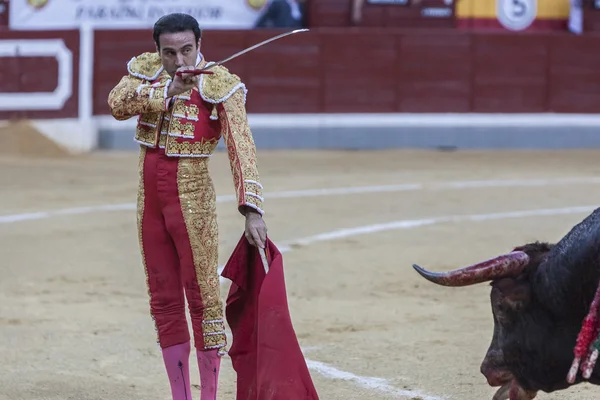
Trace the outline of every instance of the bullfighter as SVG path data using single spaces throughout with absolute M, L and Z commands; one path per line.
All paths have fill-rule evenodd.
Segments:
M 149 296 L 150 310 L 174 400 L 190 400 L 189 359 L 191 350 L 190 337 L 186 319 L 184 295 L 188 300 L 201 385 L 201 400 L 215 400 L 216 396 L 221 358 L 227 346 L 218 272 L 218 233 L 215 190 L 208 166 L 208 161 L 222 136 L 227 149 L 237 200 L 237 209 L 245 218 L 245 237 L 256 247 L 265 248 L 267 231 L 263 216 L 263 199 L 256 158 L 256 149 L 245 111 L 246 87 L 237 76 L 221 65 L 199 74 L 189 73 L 209 65 L 200 50 L 202 33 L 197 21 L 191 15 L 176 13 L 161 17 L 154 25 L 153 34 L 156 51 L 139 54 L 128 61 L 126 73 L 110 92 L 108 102 L 113 118 L 120 120 L 138 117 L 134 140 L 140 144 L 139 161 L 139 186 L 137 199 L 137 221 L 139 242 Z

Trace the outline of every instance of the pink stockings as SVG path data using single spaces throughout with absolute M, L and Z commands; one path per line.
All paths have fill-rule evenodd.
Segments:
M 200 375 L 201 385 L 201 400 L 216 400 L 221 357 L 218 354 L 218 350 L 201 351 L 197 350 L 197 357 Z
M 189 373 L 190 341 L 165 348 L 162 351 L 164 363 L 166 369 L 170 384 L 173 400 L 192 400 Z
M 162 349 L 163 358 L 170 384 L 172 396 L 172 400 L 192 400 L 189 368 L 190 342 L 179 344 Z M 221 358 L 218 354 L 218 350 L 201 351 L 197 349 L 196 353 L 200 376 L 201 388 L 201 400 L 216 400 L 217 389 Z

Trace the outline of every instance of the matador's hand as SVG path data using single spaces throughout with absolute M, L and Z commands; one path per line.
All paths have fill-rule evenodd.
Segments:
M 168 90 L 167 97 L 172 97 L 180 94 L 192 89 L 198 85 L 199 75 L 194 75 L 190 73 L 185 73 L 185 71 L 191 70 L 195 70 L 195 67 L 190 66 L 188 67 L 182 67 L 177 70 L 177 72 L 183 72 L 182 76 L 176 75 L 175 76 Z
M 265 248 L 266 245 L 267 231 L 266 225 L 261 215 L 254 211 L 248 211 L 246 214 L 245 232 L 245 236 L 251 245 L 261 248 Z

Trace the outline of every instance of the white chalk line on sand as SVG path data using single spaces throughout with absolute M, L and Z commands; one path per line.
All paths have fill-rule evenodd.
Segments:
M 328 378 L 337 380 L 348 381 L 366 389 L 390 394 L 396 397 L 407 397 L 411 399 L 418 398 L 424 400 L 441 400 L 444 398 L 428 395 L 416 390 L 409 390 L 394 388 L 385 378 L 360 376 L 347 371 L 343 371 L 323 362 L 311 360 L 306 358 L 306 353 L 314 350 L 318 350 L 321 346 L 312 346 L 302 348 L 302 352 L 304 356 L 308 368 Z
M 326 377 L 332 379 L 337 379 L 352 382 L 363 388 L 384 393 L 400 398 L 408 398 L 412 399 L 416 398 L 424 400 L 441 400 L 445 398 L 425 394 L 419 391 L 413 390 L 398 389 L 389 384 L 385 378 L 359 376 L 349 372 L 343 371 L 322 362 L 305 359 L 309 369 L 313 370 Z
M 508 187 L 533 187 L 576 184 L 600 184 L 600 178 L 592 177 L 572 177 L 568 178 L 542 179 L 496 180 L 456 181 L 423 184 L 425 183 L 412 183 L 402 184 L 330 188 L 300 190 L 266 193 L 264 197 L 268 200 L 275 199 L 313 197 L 340 195 L 394 192 L 426 190 L 449 190 L 473 188 Z M 115 211 L 130 211 L 136 209 L 136 202 L 107 205 L 88 206 L 47 211 L 4 215 L 0 215 L 0 224 L 13 223 L 23 221 L 44 219 L 64 215 L 76 215 Z M 237 198 L 233 195 L 217 196 L 217 203 L 235 202 Z
M 376 233 L 389 230 L 408 229 L 443 223 L 460 222 L 472 222 L 542 216 L 550 216 L 583 213 L 588 213 L 594 210 L 599 206 L 574 206 L 576 207 L 554 208 L 514 211 L 494 213 L 463 215 L 452 215 L 410 220 L 401 220 L 352 228 L 336 230 L 282 243 L 278 247 L 281 253 L 286 253 L 297 247 L 305 246 L 315 243 L 345 238 L 358 235 Z M 376 391 L 399 398 L 421 398 L 425 400 L 441 400 L 448 397 L 437 397 L 417 391 L 399 389 L 391 385 L 388 380 L 384 378 L 359 376 L 349 372 L 343 371 L 322 362 L 305 359 L 309 369 L 313 370 L 330 379 L 338 379 L 352 382 L 366 389 Z M 219 273 L 221 273 L 224 266 L 220 266 Z M 225 282 L 224 278 L 220 277 L 221 281 Z
M 321 346 L 310 346 L 302 348 L 302 352 L 305 357 L 306 364 L 309 369 L 314 371 L 327 378 L 351 382 L 366 389 L 390 394 L 396 397 L 400 397 L 419 398 L 423 400 L 442 400 L 442 398 L 425 394 L 416 390 L 399 389 L 389 384 L 385 378 L 360 376 L 349 372 L 340 370 L 333 366 L 320 361 L 316 361 L 306 358 L 307 353 L 315 350 L 319 350 Z M 403 380 L 408 378 L 401 377 Z

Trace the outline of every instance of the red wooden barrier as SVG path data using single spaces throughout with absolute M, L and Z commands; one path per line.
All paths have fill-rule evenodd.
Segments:
M 397 30 L 369 28 L 338 29 L 332 28 L 315 30 L 286 38 L 256 50 L 226 64 L 231 71 L 239 75 L 249 88 L 247 110 L 252 113 L 444 112 L 543 112 L 600 113 L 600 52 L 600 35 L 577 36 L 566 33 L 533 33 L 529 34 L 460 32 L 453 30 Z M 108 115 L 107 94 L 126 71 L 126 64 L 133 55 L 155 50 L 150 31 L 96 31 L 95 36 L 93 83 L 93 115 Z M 58 86 L 58 63 L 52 54 L 23 57 L 16 48 L 17 57 L 3 57 L 0 67 L 0 94 L 39 91 L 49 94 Z M 65 118 L 78 116 L 79 32 L 17 32 L 3 31 L 1 40 L 52 38 L 61 39 L 72 58 L 72 79 L 66 101 L 56 110 L 33 107 L 37 101 L 33 98 L 27 110 L 0 111 L 0 119 L 15 117 L 44 118 Z M 253 31 L 206 31 L 201 50 L 209 60 L 218 60 L 279 32 L 257 30 Z
M 0 41 L 11 40 L 10 45 L 6 49 L 13 55 L 0 57 L 0 102 L 11 106 L 16 103 L 5 97 L 6 95 L 17 94 L 30 97 L 24 101 L 23 109 L 15 110 L 2 110 L 6 106 L 0 106 L 0 119 L 19 118 L 74 118 L 78 117 L 79 56 L 80 44 L 78 31 L 51 31 L 23 32 L 6 30 L 0 32 Z M 59 88 L 59 81 L 61 74 L 59 67 L 59 60 L 66 55 L 72 59 L 69 65 L 70 73 L 66 70 L 67 75 L 62 75 L 62 84 Z M 39 41 L 48 39 L 54 41 L 50 43 Z M 42 108 L 41 101 L 46 101 L 47 105 Z M 52 95 L 52 99 L 42 99 Z
M 587 112 L 600 112 L 600 55 L 596 50 L 600 45 L 600 35 L 579 37 L 568 34 L 547 33 L 521 35 L 510 33 L 471 33 L 448 30 L 423 31 L 355 28 L 351 29 L 322 29 L 290 37 L 261 48 L 226 64 L 229 69 L 240 76 L 248 87 L 248 110 L 253 113 L 434 112 Z M 110 89 L 125 72 L 125 64 L 134 54 L 153 49 L 152 39 L 148 32 L 106 32 L 96 32 L 95 114 L 107 114 L 106 97 Z M 218 60 L 276 33 L 272 31 L 205 32 L 202 50 L 209 60 Z
M 600 31 L 600 8 L 597 8 L 595 4 L 597 2 L 594 0 L 583 0 L 583 28 L 584 32 L 596 32 Z

